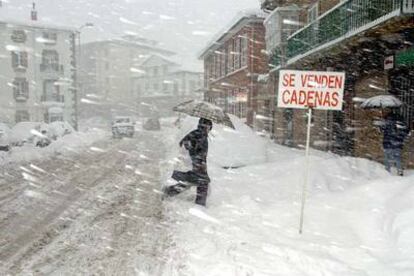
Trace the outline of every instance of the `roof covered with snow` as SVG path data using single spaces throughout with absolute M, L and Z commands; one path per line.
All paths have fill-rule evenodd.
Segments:
M 76 32 L 77 30 L 76 28 L 57 24 L 43 21 L 19 20 L 4 18 L 0 18 L 0 24 L 12 25 L 19 26 L 26 28 L 48 29 L 58 30 L 61 31 Z
M 253 9 L 251 10 L 245 10 L 238 13 L 229 23 L 226 27 L 215 35 L 203 50 L 199 53 L 199 58 L 202 59 L 208 52 L 213 51 L 219 47 L 221 42 L 227 37 L 232 35 L 235 31 L 239 25 L 243 25 L 247 24 L 251 22 L 263 22 L 268 14 L 261 10 Z
M 132 41 L 124 38 L 117 38 L 115 39 L 99 40 L 83 44 L 81 45 L 86 46 L 109 44 L 125 45 L 127 46 L 141 48 L 151 50 L 151 51 L 160 53 L 164 55 L 175 55 L 175 52 L 155 45 L 152 43 L 148 43 Z

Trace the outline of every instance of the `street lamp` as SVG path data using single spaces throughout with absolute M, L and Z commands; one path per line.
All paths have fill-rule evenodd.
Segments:
M 78 36 L 78 56 L 77 60 L 78 60 L 77 64 L 77 68 L 76 73 L 77 71 L 76 78 L 76 89 L 74 97 L 74 108 L 75 118 L 74 127 L 77 131 L 78 129 L 78 112 L 79 114 L 78 105 L 80 89 L 80 83 L 81 63 L 81 32 L 83 28 L 87 28 L 92 27 L 95 25 L 91 22 L 87 22 L 79 27 L 80 28 L 77 28 L 76 32 Z

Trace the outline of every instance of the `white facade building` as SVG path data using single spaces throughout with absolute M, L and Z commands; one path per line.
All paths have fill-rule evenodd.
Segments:
M 76 127 L 77 122 L 76 109 L 76 54 L 75 49 L 76 31 L 68 28 L 54 27 L 33 22 L 23 23 L 9 21 L 5 22 L 0 21 L 0 121 L 12 124 L 22 121 L 44 121 L 48 122 L 64 120 Z
M 115 103 L 120 103 L 129 104 L 134 100 L 132 84 L 133 78 L 139 76 L 141 72 L 138 68 L 140 64 L 152 54 L 157 53 L 168 56 L 175 53 L 158 46 L 158 42 L 134 36 L 125 36 L 120 39 L 116 39 L 87 43 L 81 45 L 81 60 L 80 73 L 81 91 L 83 96 L 93 95 Z
M 202 99 L 202 93 L 198 91 L 202 86 L 203 73 L 199 70 L 187 68 L 189 66 L 183 66 L 178 58 L 172 58 L 154 54 L 142 62 L 139 67 L 140 76 L 134 78 L 133 85 L 134 96 L 138 99 L 140 114 L 142 116 L 150 115 L 152 110 L 155 110 L 162 115 L 169 115 L 172 111 L 172 107 L 182 101 L 193 99 Z

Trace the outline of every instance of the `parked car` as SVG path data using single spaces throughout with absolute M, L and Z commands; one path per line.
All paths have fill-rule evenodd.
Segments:
M 161 128 L 161 127 L 160 123 L 159 118 L 155 117 L 151 117 L 153 118 L 148 118 L 144 124 L 143 127 L 145 130 L 160 130 Z
M 0 123 L 0 151 L 9 151 L 11 146 L 10 143 L 10 137 L 9 139 L 10 133 L 10 129 L 6 124 L 2 123 Z
M 52 139 L 50 138 L 48 134 L 48 130 L 46 129 L 41 129 L 40 135 L 38 132 L 37 134 L 35 138 L 34 137 L 34 142 L 35 146 L 40 147 L 45 147 L 51 144 L 52 143 Z
M 45 129 L 47 130 L 47 124 L 40 122 L 20 122 L 13 126 L 10 133 L 10 141 L 11 145 L 16 146 L 22 146 L 29 143 L 31 144 L 35 144 L 35 140 L 36 134 L 42 133 L 40 132 Z
M 73 127 L 67 122 L 61 121 L 57 121 L 50 123 L 48 126 L 48 135 L 51 139 L 56 140 L 59 138 L 72 133 L 75 131 Z
M 120 116 L 116 116 L 112 123 L 112 133 L 114 138 L 131 137 L 133 137 L 135 130 L 135 125 L 131 118 L 130 117 Z

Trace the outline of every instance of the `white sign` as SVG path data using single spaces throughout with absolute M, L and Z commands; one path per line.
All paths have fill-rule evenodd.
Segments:
M 313 71 L 281 70 L 279 77 L 278 107 L 285 108 L 300 108 L 305 109 L 311 107 L 315 109 L 326 110 L 342 110 L 345 79 L 345 73 L 341 72 Z
M 384 69 L 386 70 L 393 69 L 394 67 L 394 56 L 389 56 L 385 58 L 384 61 Z

